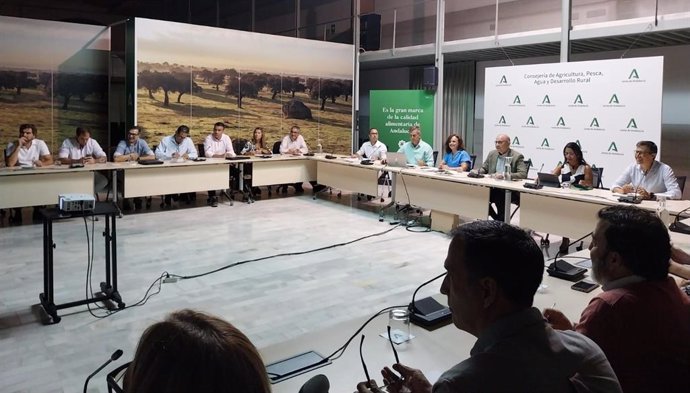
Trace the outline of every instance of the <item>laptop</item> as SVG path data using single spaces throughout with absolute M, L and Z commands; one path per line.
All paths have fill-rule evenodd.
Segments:
M 393 167 L 400 167 L 404 168 L 408 166 L 407 159 L 404 153 L 397 153 L 388 152 L 387 155 L 387 165 Z
M 540 172 L 538 174 L 538 180 L 539 184 L 547 187 L 551 187 L 560 188 L 560 181 L 559 176 L 550 173 Z

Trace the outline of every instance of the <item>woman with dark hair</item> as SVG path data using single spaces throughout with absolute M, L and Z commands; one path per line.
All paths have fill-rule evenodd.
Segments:
M 241 154 L 247 154 L 251 155 L 260 154 L 271 154 L 271 150 L 267 148 L 264 139 L 263 129 L 260 127 L 256 127 L 253 132 L 252 138 L 246 143 L 245 147 L 241 150 Z
M 439 169 L 450 169 L 464 171 L 468 171 L 471 166 L 471 157 L 464 149 L 464 143 L 461 137 L 456 134 L 450 134 L 445 143 L 445 153 L 439 165 Z
M 141 393 L 152 392 L 222 392 L 267 393 L 271 390 L 264 364 L 257 350 L 247 337 L 231 324 L 219 318 L 203 313 L 185 309 L 171 314 L 163 321 L 155 324 L 146 329 L 139 342 L 134 359 L 128 367 L 124 381 L 124 391 Z
M 553 174 L 561 177 L 561 182 L 569 182 L 574 185 L 576 184 L 587 187 L 593 187 L 593 172 L 591 166 L 587 164 L 583 157 L 582 151 L 579 145 L 574 142 L 568 142 L 563 149 L 563 163 L 559 163 L 552 173 Z

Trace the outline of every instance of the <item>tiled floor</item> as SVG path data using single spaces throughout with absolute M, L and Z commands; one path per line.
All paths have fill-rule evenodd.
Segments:
M 361 202 L 346 193 L 341 199 L 327 193 L 315 200 L 308 195 L 271 198 L 249 204 L 237 202 L 232 207 L 226 202 L 215 208 L 205 206 L 205 195 L 200 195 L 196 208 L 182 208 L 160 211 L 155 200 L 153 210 L 145 213 L 128 214 L 118 221 L 119 290 L 126 303 L 131 304 L 142 298 L 150 284 L 164 271 L 181 275 L 198 274 L 237 262 L 279 254 L 303 252 L 378 234 L 350 244 L 299 255 L 287 255 L 244 264 L 199 278 L 164 284 L 159 293 L 142 306 L 126 310 L 104 319 L 96 319 L 82 306 L 61 311 L 62 323 L 48 326 L 40 324 L 36 305 L 42 288 L 42 225 L 28 223 L 32 211 L 25 209 L 25 225 L 8 226 L 6 217 L 0 230 L 0 359 L 0 392 L 80 391 L 86 376 L 119 348 L 124 349 L 124 355 L 115 365 L 131 360 L 139 336 L 146 327 L 174 310 L 186 307 L 208 311 L 229 320 L 246 333 L 259 348 L 343 321 L 368 315 L 386 306 L 407 303 L 418 284 L 442 272 L 448 241 L 446 235 L 434 232 L 413 232 L 378 220 L 377 201 Z M 87 260 L 86 228 L 83 220 L 73 219 L 55 225 L 55 296 L 59 303 L 84 297 Z M 103 220 L 95 222 L 95 246 L 93 281 L 95 288 L 103 277 Z M 105 392 L 104 372 L 92 380 L 89 392 Z M 420 297 L 437 293 L 440 282 L 421 290 Z

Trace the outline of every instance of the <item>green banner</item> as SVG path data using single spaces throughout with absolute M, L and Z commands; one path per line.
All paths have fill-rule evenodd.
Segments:
M 405 142 L 409 140 L 409 128 L 414 125 L 418 125 L 422 132 L 422 140 L 429 144 L 433 147 L 434 121 L 434 93 L 423 90 L 371 90 L 370 95 L 370 127 L 378 129 L 379 133 L 379 140 L 385 144 L 389 151 L 395 152 Z

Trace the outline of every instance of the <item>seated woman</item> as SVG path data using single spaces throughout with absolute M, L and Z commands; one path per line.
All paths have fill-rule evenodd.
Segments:
M 464 143 L 461 137 L 456 134 L 450 134 L 445 143 L 445 153 L 439 165 L 439 169 L 446 169 L 464 171 L 468 171 L 471 166 L 471 158 L 464 148 Z
M 271 150 L 267 147 L 264 141 L 263 129 L 260 127 L 256 127 L 253 132 L 253 136 L 252 137 L 241 151 L 242 155 L 271 154 Z
M 570 142 L 565 145 L 563 152 L 564 159 L 562 164 L 560 163 L 552 172 L 553 175 L 561 176 L 561 182 L 569 182 L 574 185 L 576 184 L 587 187 L 593 187 L 593 172 L 591 166 L 587 164 L 583 157 L 582 151 L 579 145 L 574 142 Z
M 206 314 L 186 309 L 172 313 L 162 322 L 158 322 L 146 329 L 139 341 L 134 359 L 128 367 L 124 380 L 124 391 L 141 393 L 152 392 L 230 392 L 267 393 L 271 390 L 264 364 L 257 350 L 247 337 L 231 324 L 219 318 Z

